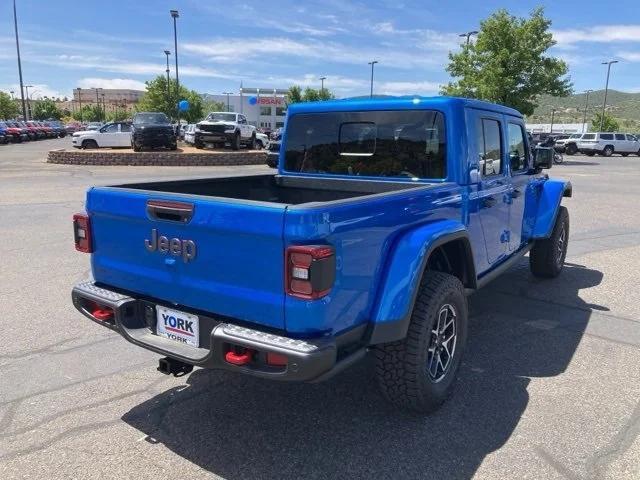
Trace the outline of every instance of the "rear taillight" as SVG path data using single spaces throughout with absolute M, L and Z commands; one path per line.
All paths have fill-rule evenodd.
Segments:
M 86 253 L 93 253 L 92 243 L 91 226 L 89 217 L 85 214 L 74 214 L 73 218 L 74 238 L 76 250 Z
M 324 245 L 314 246 L 290 246 L 286 252 L 286 283 L 285 288 L 287 294 L 304 299 L 317 299 L 327 295 L 330 291 L 335 281 L 335 253 L 333 247 Z

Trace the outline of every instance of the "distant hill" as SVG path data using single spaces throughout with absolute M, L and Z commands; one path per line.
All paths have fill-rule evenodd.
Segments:
M 550 123 L 552 107 L 556 109 L 554 122 L 581 122 L 584 114 L 586 94 L 580 93 L 565 97 L 558 97 L 544 96 L 540 98 L 538 107 L 532 116 L 527 119 L 532 123 Z M 623 123 L 640 126 L 640 93 L 627 93 L 609 89 L 607 96 L 607 112 Z M 588 122 L 596 111 L 601 111 L 604 99 L 604 90 L 598 90 L 589 93 L 589 107 L 587 117 Z

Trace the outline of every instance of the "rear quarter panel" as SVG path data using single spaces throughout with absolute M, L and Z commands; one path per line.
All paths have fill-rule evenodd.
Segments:
M 285 321 L 288 332 L 308 336 L 339 332 L 370 321 L 380 292 L 381 280 L 387 275 L 389 256 L 399 238 L 414 227 L 451 218 L 457 222 L 463 222 L 463 188 L 453 183 L 445 183 L 432 187 L 420 188 L 375 198 L 370 197 L 340 205 L 338 201 L 332 206 L 290 208 L 286 211 L 284 230 L 285 246 L 300 244 L 327 243 L 334 246 L 336 253 L 336 277 L 334 286 L 329 295 L 320 300 L 309 301 L 287 296 L 285 303 Z M 413 259 L 407 259 L 409 266 Z

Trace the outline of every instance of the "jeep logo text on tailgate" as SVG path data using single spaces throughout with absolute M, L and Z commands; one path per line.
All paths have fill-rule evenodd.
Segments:
M 164 254 L 170 253 L 175 256 L 181 256 L 184 262 L 186 263 L 194 259 L 196 255 L 196 245 L 194 241 L 190 240 L 184 240 L 177 238 L 169 238 L 165 236 L 159 236 L 157 229 L 153 228 L 151 232 L 151 239 L 145 239 L 144 243 L 147 250 L 151 252 L 158 251 Z

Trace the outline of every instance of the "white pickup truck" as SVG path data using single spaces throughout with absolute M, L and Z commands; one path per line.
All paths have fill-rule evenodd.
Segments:
M 214 146 L 229 143 L 232 149 L 237 150 L 244 144 L 250 149 L 255 149 L 256 145 L 256 127 L 248 124 L 246 117 L 242 114 L 231 112 L 210 112 L 204 120 L 196 125 L 194 144 L 196 148 L 203 148 L 206 146 Z
M 72 143 L 73 147 L 85 149 L 90 148 L 108 148 L 131 147 L 131 122 L 116 122 L 107 124 L 96 130 L 90 130 L 77 132 L 72 135 Z

